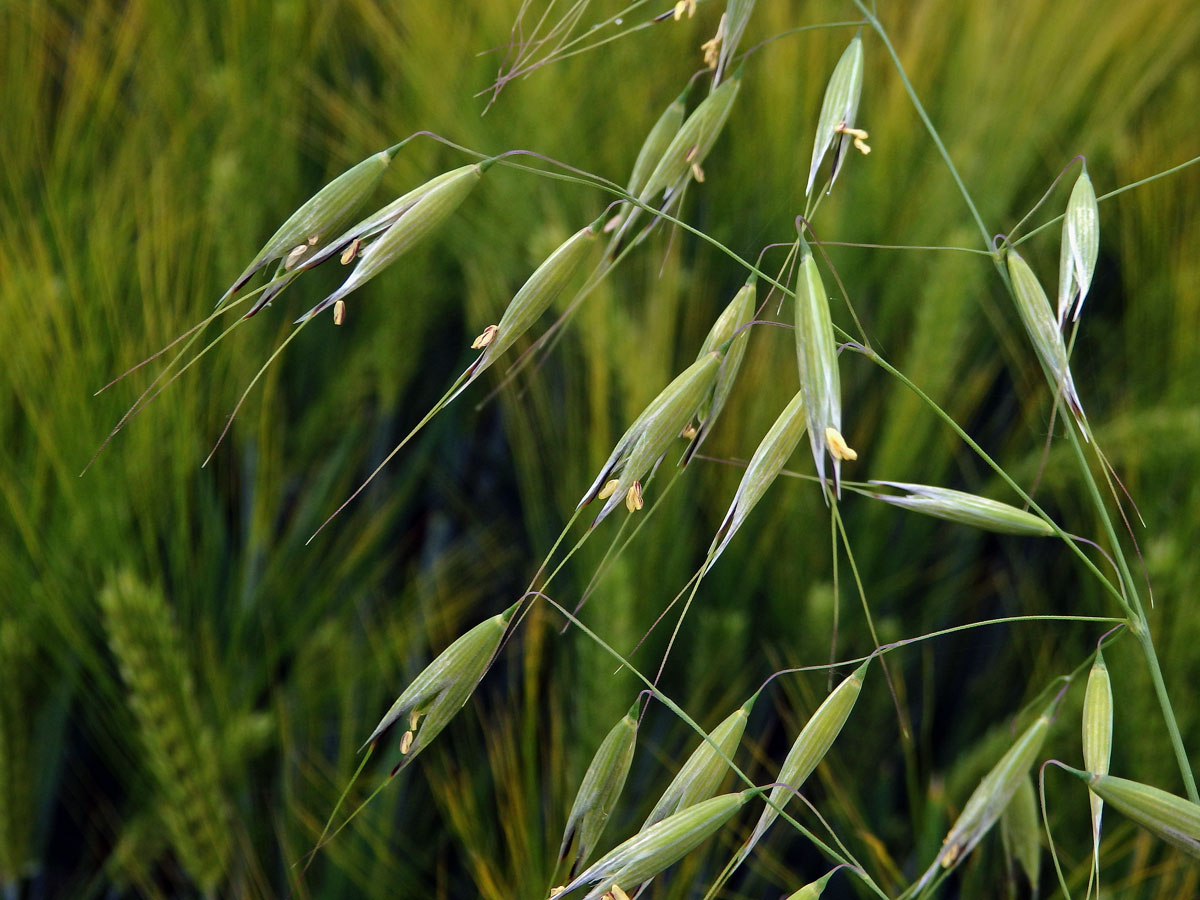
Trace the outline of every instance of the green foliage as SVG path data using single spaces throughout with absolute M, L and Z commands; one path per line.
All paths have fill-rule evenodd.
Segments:
M 0 379 L 0 880 L 7 896 L 102 896 L 113 886 L 150 897 L 544 897 L 569 807 L 601 734 L 644 685 L 545 602 L 533 602 L 466 707 L 425 751 L 303 866 L 345 789 L 335 828 L 387 777 L 395 742 L 352 783 L 359 746 L 389 704 L 454 638 L 517 601 L 623 430 L 690 361 L 748 272 L 710 243 L 661 225 L 590 292 L 546 358 L 491 399 L 507 368 L 499 364 L 420 433 L 311 544 L 304 543 L 471 362 L 469 346 L 549 253 L 599 215 L 614 194 L 497 164 L 443 229 L 353 295 L 343 327 L 317 318 L 264 373 L 208 466 L 200 467 L 246 386 L 302 313 L 342 282 L 335 262 L 305 274 L 128 422 L 80 479 L 79 473 L 172 351 L 94 397 L 94 392 L 200 321 L 280 222 L 342 170 L 422 129 L 488 156 L 522 147 L 625 185 L 645 136 L 697 67 L 723 7 L 713 2 L 510 81 L 482 117 L 504 49 L 521 4 L 385 0 L 262 0 L 206 4 L 61 1 L 0 5 L 0 323 L 6 335 Z M 1078 153 L 1099 195 L 1179 165 L 1197 153 L 1192 111 L 1200 104 L 1200 19 L 1191 0 L 993 3 L 878 3 L 881 21 L 987 225 L 1010 232 Z M 877 35 L 863 28 L 862 98 L 853 124 L 870 131 L 871 156 L 850 158 L 813 222 L 834 324 L 859 335 L 827 262 L 835 269 L 873 346 L 970 433 L 1068 531 L 1109 545 L 1059 417 L 1050 443 L 1051 395 L 1004 283 L 987 255 L 823 245 L 821 241 L 983 248 L 973 220 Z M 1156 600 L 1146 612 L 1186 748 L 1200 743 L 1200 708 L 1182 701 L 1200 674 L 1200 627 L 1188 606 L 1200 590 L 1200 405 L 1200 167 L 1100 200 L 1100 253 L 1070 363 L 1092 430 L 1147 523 L 1130 516 Z M 1019 712 L 1048 702 L 1059 676 L 1076 672 L 1042 752 L 1078 765 L 1081 687 L 1104 623 L 1026 622 L 966 630 L 895 650 L 803 791 L 883 890 L 893 897 L 927 867 L 973 788 L 1012 744 Z M 820 492 L 802 478 L 778 478 L 699 585 L 658 687 L 707 730 L 779 668 L 863 657 L 877 645 Z M 633 648 L 705 559 L 749 456 L 799 386 L 792 335 L 755 326 L 733 390 L 697 457 L 677 476 L 671 450 L 633 521 L 621 506 L 571 559 L 547 592 L 607 643 L 653 678 L 680 609 Z M 673 213 L 750 261 L 766 243 L 794 239 L 823 92 L 862 15 L 850 1 L 757 3 L 740 47 L 807 25 L 851 24 L 785 34 L 747 58 L 730 120 Z M 845 493 L 838 509 L 879 642 L 1006 616 L 1122 614 L 1062 542 L 990 535 Z M 1021 503 L 914 393 L 863 357 L 844 351 L 839 362 L 845 439 L 860 455 L 841 475 L 943 486 Z M 1106 649 L 1116 726 L 1112 772 L 1183 794 L 1141 645 L 1126 636 Z M 1195 895 L 1198 866 L 1110 812 L 1101 849 L 1103 890 L 1131 899 Z M 649 703 L 632 771 L 598 853 L 632 836 L 697 739 L 662 703 Z M 735 763 L 765 784 L 830 685 L 824 672 L 779 677 L 756 704 Z M 782 896 L 832 867 L 781 819 L 727 888 L 727 896 Z M 1083 896 L 1092 862 L 1087 800 L 1078 782 L 1047 773 L 1049 821 L 1072 892 Z M 700 896 L 762 811 L 756 807 L 653 885 L 648 897 Z M 377 196 L 379 204 L 476 157 L 419 137 L 394 157 Z M 953 874 L 962 897 L 994 896 L 1007 864 L 993 834 Z M 1059 223 L 1020 245 L 1043 285 L 1053 285 Z M 1076 171 L 1071 169 L 1022 234 L 1064 211 Z M 847 870 L 824 896 L 859 896 L 863 883 Z M 582 31 L 617 11 L 582 5 Z M 221 822 L 229 828 L 198 851 L 185 844 Z M 513 361 L 549 322 L 549 314 L 500 361 Z M 790 814 L 827 840 L 818 819 L 792 802 Z M 783 248 L 767 252 L 762 271 L 780 273 Z M 810 477 L 809 453 L 796 453 L 790 471 Z M 160 668 L 135 669 L 137 648 Z

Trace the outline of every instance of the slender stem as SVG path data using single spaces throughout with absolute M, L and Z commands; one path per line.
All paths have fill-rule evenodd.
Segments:
M 1174 715 L 1159 663 L 1148 628 L 1142 623 L 1135 623 L 1131 628 L 1146 658 L 1156 696 L 1161 707 L 1177 762 L 1183 779 L 1188 797 L 1193 803 L 1200 803 L 1200 796 L 1197 792 L 1197 785 L 1184 747 L 1181 733 Z
M 865 17 L 880 38 L 892 60 L 903 85 L 915 109 L 922 121 L 965 201 L 986 245 L 990 245 L 991 236 L 974 202 L 936 129 L 922 105 L 884 28 L 871 10 L 860 0 L 855 0 L 855 4 Z
M 1113 523 L 1079 442 L 1075 424 L 1068 421 L 1067 433 L 1081 470 L 1084 475 L 1085 483 L 1099 514 L 1130 600 L 1130 626 L 1145 657 L 1156 696 L 1166 724 L 1173 751 L 1189 798 L 1193 803 L 1200 803 L 1200 795 L 1165 684 L 1147 620 L 1137 592 L 1137 587 L 1120 546 Z

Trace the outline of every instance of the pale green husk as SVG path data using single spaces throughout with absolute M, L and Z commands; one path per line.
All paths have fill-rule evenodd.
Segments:
M 755 697 L 751 698 L 744 706 L 735 711 L 717 726 L 689 757 L 658 801 L 643 825 L 644 829 L 673 814 L 712 797 L 729 771 L 729 764 L 725 761 L 732 758 L 741 741 Z
M 442 225 L 474 189 L 491 161 L 464 166 L 440 177 L 437 184 L 431 187 L 427 185 L 414 202 L 400 213 L 390 226 L 360 253 L 358 264 L 339 288 L 297 320 L 303 322 L 344 298 L 381 272 L 398 258 Z
M 673 380 L 646 408 L 621 438 L 580 502 L 579 507 L 591 501 L 607 481 L 616 477 L 618 485 L 593 522 L 594 526 L 625 500 L 625 495 L 634 483 L 643 480 L 696 413 L 713 384 L 721 365 L 721 354 L 714 351 L 703 356 Z
M 871 494 L 875 499 L 928 515 L 989 531 L 1028 536 L 1052 536 L 1056 532 L 1047 522 L 1033 513 L 999 502 L 961 491 L 925 485 L 872 479 L 871 484 L 884 485 L 909 492 L 906 496 Z
M 337 177 L 292 213 L 271 237 L 217 304 L 221 305 L 261 269 L 272 262 L 284 259 L 299 245 L 309 245 L 315 249 L 343 228 L 356 209 L 374 192 L 400 146 L 396 146 L 372 155 Z
M 1103 776 L 1109 772 L 1113 735 L 1113 700 L 1110 675 L 1100 650 L 1090 671 L 1085 691 L 1082 714 L 1082 747 L 1084 766 L 1087 771 Z M 1098 860 L 1103 808 L 1103 799 L 1093 791 L 1090 795 L 1091 816 L 1093 835 L 1093 852 Z
M 750 789 L 739 793 L 729 793 L 695 804 L 644 829 L 608 853 L 565 886 L 564 894 L 588 884 L 595 885 L 583 900 L 598 900 L 615 884 L 629 891 L 652 878 L 696 848 L 725 824 L 753 797 L 758 795 L 758 789 Z
M 757 447 L 740 482 L 731 505 L 710 547 L 707 567 L 711 567 L 752 510 L 775 480 L 803 436 L 806 428 L 803 392 L 799 390 L 777 418 Z
M 1099 250 L 1099 209 L 1093 186 L 1085 168 L 1076 181 L 1069 199 L 1063 222 L 1060 254 L 1059 287 L 1057 315 L 1060 328 L 1073 306 L 1072 319 L 1078 319 L 1093 277 Z
M 981 781 L 964 806 L 958 818 L 944 840 L 942 848 L 933 863 L 918 882 L 918 890 L 928 883 L 940 870 L 953 868 L 972 850 L 996 822 L 1036 761 L 1047 733 L 1055 703 L 1053 703 L 1022 734 Z
M 829 750 L 851 713 L 858 698 L 870 661 L 869 659 L 839 684 L 814 713 L 796 738 L 775 779 L 776 785 L 769 794 L 768 803 L 740 855 L 744 859 L 779 815 L 779 809 L 786 807 Z
M 805 196 L 811 194 L 818 170 L 830 146 L 834 147 L 833 164 L 830 177 L 830 186 L 835 181 L 844 159 L 845 144 L 849 140 L 848 136 L 837 132 L 837 126 L 854 127 L 863 81 L 864 58 L 861 37 L 855 36 L 841 56 L 828 83 L 818 121 Z
M 569 873 L 571 877 L 587 862 L 607 825 L 609 817 L 619 798 L 629 772 L 635 748 L 641 702 L 640 697 L 630 710 L 608 733 L 597 750 L 580 785 L 567 821 L 559 853 L 560 862 L 571 856 Z
M 800 380 L 811 447 L 818 476 L 824 481 L 826 469 L 826 428 L 842 433 L 840 383 L 837 353 L 828 300 L 817 264 L 810 247 L 801 235 L 795 306 L 795 334 Z M 840 495 L 840 460 L 830 454 L 835 488 Z
M 1008 856 L 1019 864 L 1034 890 L 1039 883 L 1041 858 L 1041 828 L 1032 776 L 1027 775 L 1021 781 L 1000 818 L 1000 825 L 1003 842 Z
M 1076 770 L 1069 770 L 1087 781 L 1091 789 L 1113 808 L 1162 839 L 1192 856 L 1200 858 L 1200 805 L 1157 788 L 1127 779 Z
M 1084 434 L 1087 435 L 1086 422 L 1069 367 L 1065 344 L 1054 312 L 1040 283 L 1030 267 L 1014 249 L 1007 252 L 1007 265 L 1015 296 L 1019 315 L 1034 348 L 1049 376 L 1053 390 L 1061 392 L 1075 418 L 1080 422 Z
M 485 620 L 457 639 L 431 662 L 407 687 L 384 716 L 364 743 L 364 747 L 374 744 L 398 721 L 407 720 L 415 713 L 421 717 L 413 730 L 413 739 L 395 770 L 408 765 L 437 735 L 462 708 L 488 669 L 498 649 L 509 622 L 519 606 L 519 601 L 500 614 Z

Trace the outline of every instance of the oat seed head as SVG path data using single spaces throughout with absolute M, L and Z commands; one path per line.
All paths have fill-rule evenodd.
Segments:
M 731 505 L 710 547 L 707 567 L 711 567 L 752 510 L 773 483 L 802 438 L 806 428 L 806 420 L 803 392 L 799 390 L 774 422 L 754 452 L 740 482 Z
M 698 412 L 699 428 L 688 451 L 688 460 L 704 441 L 724 407 L 742 364 L 750 336 L 750 329 L 745 327 L 753 317 L 756 305 L 755 277 L 752 277 L 737 293 L 715 322 L 703 343 L 697 359 L 710 352 L 720 350 L 728 343 L 729 347 L 724 350 L 724 360 L 713 386 L 711 394 L 702 404 Z
M 714 350 L 696 361 L 670 383 L 643 411 L 621 438 L 579 503 L 580 508 L 597 496 L 600 487 L 615 478 L 618 482 L 593 522 L 593 528 L 624 500 L 635 482 L 643 482 L 698 410 L 711 388 L 721 366 L 722 355 Z
M 508 626 L 520 603 L 518 602 L 499 614 L 485 620 L 458 638 L 429 664 L 407 687 L 380 721 L 362 747 L 374 744 L 398 721 L 409 721 L 410 729 L 400 742 L 408 748 L 402 752 L 403 758 L 394 771 L 409 764 L 437 735 L 462 708 L 490 666 Z M 425 719 L 417 729 L 418 719 Z
M 945 488 L 918 484 L 878 480 L 870 482 L 906 491 L 906 495 L 871 494 L 875 499 L 924 514 L 993 532 L 1030 536 L 1053 536 L 1055 530 L 1044 520 L 1031 512 L 973 494 Z
M 748 854 L 779 815 L 778 809 L 786 806 L 825 756 L 845 724 L 858 698 L 870 661 L 869 659 L 838 685 L 812 715 L 795 740 L 774 781 L 778 784 L 770 791 L 769 802 L 741 853 L 742 859 Z
M 1093 277 L 1099 249 L 1099 211 L 1095 193 L 1086 166 L 1076 181 L 1071 193 L 1064 218 L 1061 239 L 1057 317 L 1060 329 L 1070 311 L 1072 319 L 1078 319 Z
M 1065 344 L 1054 312 L 1040 283 L 1030 267 L 1014 249 L 1007 251 L 1007 264 L 1019 315 L 1034 348 L 1051 380 L 1051 387 L 1056 393 L 1061 390 L 1063 397 L 1086 437 L 1088 433 L 1086 422 L 1069 367 Z
M 840 58 L 827 86 L 818 121 L 806 191 L 806 196 L 810 195 L 819 169 L 826 153 L 833 147 L 833 162 L 830 177 L 830 188 L 836 179 L 845 157 L 845 143 L 854 137 L 845 130 L 854 128 L 862 88 L 864 59 L 861 37 L 855 36 Z
M 1057 700 L 1055 700 L 1019 737 L 981 781 L 963 807 L 962 811 L 944 840 L 942 847 L 933 863 L 918 882 L 918 893 L 940 870 L 954 868 L 978 843 L 997 821 L 1039 755 L 1046 736 Z
M 670 195 L 676 193 L 691 173 L 693 165 L 701 166 L 719 136 L 728 117 L 740 87 L 740 69 L 730 79 L 712 90 L 706 98 L 700 103 L 675 134 L 637 196 L 642 203 L 650 203 L 664 190 Z
M 1123 778 L 1068 769 L 1072 773 L 1086 781 L 1093 792 L 1100 796 L 1107 804 L 1160 838 L 1194 857 L 1200 858 L 1200 805 L 1158 788 Z
M 559 861 L 570 859 L 569 877 L 573 878 L 591 856 L 604 830 L 620 796 L 630 769 L 635 749 L 639 715 L 642 702 L 640 696 L 629 711 L 608 733 L 597 750 L 581 782 L 568 818 L 559 852 Z
M 564 887 L 567 892 L 588 884 L 595 884 L 583 900 L 599 900 L 613 883 L 630 889 L 649 880 L 685 856 L 714 834 L 752 798 L 760 794 L 756 788 L 738 793 L 725 794 L 697 803 L 642 830 L 599 859 Z
M 492 335 L 478 347 L 485 350 L 471 369 L 471 381 L 488 368 L 530 328 L 563 292 L 596 246 L 603 223 L 598 220 L 574 234 L 556 249 L 530 276 L 514 296 L 503 313 L 497 326 L 489 326 Z
M 829 448 L 826 438 L 828 429 L 842 433 L 840 383 L 837 352 L 828 300 L 817 264 L 809 246 L 801 234 L 795 305 L 795 334 L 800 380 L 811 446 L 818 476 L 824 481 Z M 832 456 L 832 472 L 835 489 L 840 497 L 840 458 Z
M 335 234 L 343 227 L 356 210 L 375 190 L 399 148 L 399 145 L 374 154 L 341 174 L 293 212 L 261 249 L 254 259 L 218 302 L 219 307 L 243 286 L 262 268 L 299 250 L 302 244 L 307 249 Z M 298 262 L 303 253 L 298 253 L 292 265 Z
M 694 750 L 660 798 L 642 826 L 643 830 L 675 813 L 714 796 L 728 773 L 730 768 L 724 759 L 733 757 L 740 744 L 755 697 L 751 698 L 744 706 L 735 711 L 713 729 L 709 736 L 711 743 L 704 739 Z
M 475 188 L 491 161 L 464 166 L 449 173 L 434 186 L 426 190 L 391 223 L 375 240 L 360 251 L 357 263 L 341 287 L 296 321 L 302 322 L 321 312 L 363 285 L 390 265 L 398 258 L 442 225 Z M 349 239 L 362 238 L 359 233 Z
M 1082 714 L 1082 750 L 1085 771 L 1101 775 L 1108 775 L 1113 737 L 1113 701 L 1110 676 L 1102 654 L 1098 649 L 1096 659 L 1090 671 L 1085 691 Z M 1093 834 L 1093 852 L 1098 855 L 1102 821 L 1103 799 L 1093 791 L 1090 795 L 1091 818 Z

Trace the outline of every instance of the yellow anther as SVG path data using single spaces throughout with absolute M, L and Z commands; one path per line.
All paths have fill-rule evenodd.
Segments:
M 552 898 L 562 893 L 565 889 L 565 885 L 561 885 L 552 888 L 549 895 Z
M 355 238 L 346 248 L 340 256 L 340 264 L 346 265 L 353 260 L 358 253 L 361 243 L 360 238 Z
M 630 899 L 626 892 L 618 885 L 614 883 L 610 889 L 610 893 L 614 900 L 630 900 Z
M 319 239 L 319 235 L 315 234 L 309 237 L 307 242 L 310 246 L 314 246 L 318 243 Z
M 693 16 L 696 8 L 696 0 L 677 0 L 674 6 L 673 15 L 674 20 L 678 21 L 686 14 L 689 18 Z
M 491 343 L 498 331 L 498 326 L 494 325 L 488 325 L 480 335 L 476 337 L 471 346 L 472 349 L 480 349 L 484 348 Z
M 309 244 L 300 244 L 291 250 L 284 262 L 284 270 L 290 270 L 309 249 Z
M 681 432 L 680 437 L 687 440 L 691 440 L 695 438 L 698 432 L 694 425 L 691 422 Z
M 692 163 L 691 170 L 694 178 L 697 182 L 702 183 L 704 182 L 705 178 L 704 172 L 698 163 Z
M 401 739 L 399 750 L 402 755 L 407 754 L 411 748 L 414 737 L 413 731 L 405 731 Z
M 701 45 L 705 66 L 710 69 L 715 69 L 719 61 L 721 45 L 724 39 L 727 19 L 725 13 L 723 13 L 716 33 L 712 38 Z
M 825 433 L 827 444 L 831 453 L 836 459 L 843 460 L 856 460 L 858 456 L 857 452 L 848 446 L 843 436 L 835 429 L 831 427 L 827 427 Z
M 334 303 L 333 315 L 333 319 L 335 326 L 339 326 L 343 323 L 345 315 L 345 304 L 343 300 L 339 299 Z
M 848 127 L 843 123 L 834 130 L 837 132 L 852 136 L 854 145 L 863 155 L 867 155 L 871 152 L 871 148 L 867 145 L 866 140 L 869 136 L 868 132 L 862 129 Z
M 629 512 L 634 512 L 643 508 L 644 503 L 643 500 L 641 482 L 635 481 L 628 491 L 626 497 L 626 505 Z
M 597 495 L 597 498 L 603 500 L 611 496 L 619 485 L 619 480 L 614 479 L 607 482 L 602 488 Z

